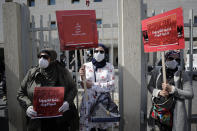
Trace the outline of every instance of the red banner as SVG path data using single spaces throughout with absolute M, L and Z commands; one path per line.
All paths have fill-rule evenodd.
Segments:
M 60 116 L 63 114 L 57 110 L 62 106 L 64 98 L 64 87 L 35 87 L 34 94 L 33 105 L 34 109 L 37 113 L 37 118 L 41 118 L 54 117 Z
M 173 10 L 172 10 L 156 16 L 146 19 L 142 21 L 142 28 L 143 38 L 144 48 L 145 52 L 150 52 L 163 51 L 170 50 L 183 49 L 185 48 L 184 33 L 183 14 L 182 8 L 178 8 Z
M 61 50 L 71 50 L 85 48 L 90 48 L 97 47 L 98 45 L 98 41 L 97 28 L 96 19 L 95 10 L 67 10 L 63 11 L 56 11 L 56 15 L 57 19 L 59 36 L 61 46 Z

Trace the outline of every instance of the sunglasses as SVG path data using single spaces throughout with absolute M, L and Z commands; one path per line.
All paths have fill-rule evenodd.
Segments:
M 49 59 L 49 55 L 41 55 L 37 58 L 40 58 Z
M 96 53 L 100 52 L 102 54 L 106 53 L 102 50 L 95 50 L 94 53 Z
M 174 60 L 179 61 L 181 59 L 177 58 L 170 57 L 166 59 L 170 61 Z

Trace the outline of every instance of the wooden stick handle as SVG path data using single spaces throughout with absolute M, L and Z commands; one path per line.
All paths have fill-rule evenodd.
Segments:
M 88 98 L 87 91 L 86 78 L 85 76 L 82 76 L 82 80 L 84 85 L 85 99 L 87 102 Z M 80 57 L 81 65 L 85 64 L 84 63 L 83 58 L 82 49 L 80 49 Z
M 165 57 L 164 56 L 165 52 L 164 51 L 160 53 L 162 53 L 162 65 L 163 79 L 163 83 L 167 84 L 165 83 L 167 83 L 166 78 L 166 74 L 165 61 Z

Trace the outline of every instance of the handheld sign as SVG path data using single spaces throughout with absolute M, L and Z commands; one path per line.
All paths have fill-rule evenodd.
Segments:
M 57 22 L 58 26 L 58 31 L 59 35 L 60 43 L 61 50 L 73 50 L 78 49 L 93 48 L 98 46 L 98 41 L 97 28 L 96 19 L 95 10 L 65 10 L 61 11 L 56 11 Z
M 184 31 L 183 14 L 183 10 L 181 7 L 152 17 L 144 20 L 142 22 L 142 31 L 143 37 L 144 51 L 147 52 L 152 52 L 163 51 L 162 54 L 162 64 L 163 78 L 163 82 L 166 83 L 167 83 L 166 79 L 165 62 L 164 55 L 164 51 L 171 50 L 183 49 L 185 48 Z
M 144 20 L 142 20 L 142 31 L 143 35 L 144 51 L 146 52 L 150 52 L 165 51 L 170 50 L 183 49 L 185 48 L 184 33 L 183 13 L 183 11 L 181 7 L 155 16 L 154 16 Z
M 62 106 L 64 98 L 64 87 L 35 87 L 34 93 L 33 104 L 34 109 L 37 113 L 37 117 L 35 118 L 46 118 L 62 116 L 62 112 L 60 112 L 58 111 L 60 107 L 61 106 Z

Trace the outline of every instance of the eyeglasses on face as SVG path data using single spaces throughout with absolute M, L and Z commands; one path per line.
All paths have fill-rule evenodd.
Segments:
M 39 55 L 38 59 L 39 58 L 49 59 L 49 55 Z
M 96 53 L 100 52 L 102 54 L 106 53 L 102 50 L 95 50 L 94 53 Z

